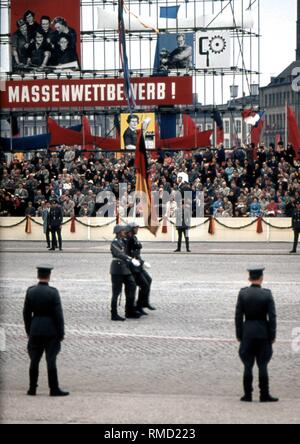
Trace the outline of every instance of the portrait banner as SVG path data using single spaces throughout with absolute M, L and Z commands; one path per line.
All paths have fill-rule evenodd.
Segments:
M 194 61 L 194 33 L 180 33 L 162 34 L 158 36 L 154 64 L 154 72 L 162 75 L 166 75 L 173 70 L 176 71 L 187 71 L 193 67 Z
M 60 72 L 64 70 L 80 70 L 80 0 L 51 0 L 51 2 L 46 2 L 38 0 L 11 0 L 11 69 L 13 73 L 23 74 L 35 72 Z
M 155 113 L 148 113 L 135 113 L 131 114 L 127 113 L 121 113 L 121 149 L 130 149 L 134 150 L 136 148 L 137 138 L 137 131 L 142 128 L 143 122 L 147 122 L 147 129 L 145 133 L 145 143 L 146 149 L 155 149 Z

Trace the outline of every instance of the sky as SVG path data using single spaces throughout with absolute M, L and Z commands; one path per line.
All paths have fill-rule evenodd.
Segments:
M 261 44 L 261 66 L 262 76 L 261 81 L 263 87 L 268 83 L 271 76 L 276 76 L 282 72 L 287 66 L 295 60 L 296 40 L 297 0 L 261 0 L 261 17 L 262 27 L 261 31 L 262 35 Z

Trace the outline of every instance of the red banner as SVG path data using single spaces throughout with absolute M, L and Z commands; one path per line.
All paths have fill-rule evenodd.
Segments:
M 1 91 L 0 102 L 2 108 L 14 109 L 19 108 L 42 108 L 83 107 L 126 106 L 127 103 L 124 94 L 124 83 L 122 79 L 78 79 L 54 80 L 39 80 L 7 81 L 5 87 L 5 91 Z M 136 100 L 137 105 L 185 105 L 192 104 L 192 77 L 155 78 L 150 77 L 146 78 L 136 78 L 132 79 L 132 85 Z

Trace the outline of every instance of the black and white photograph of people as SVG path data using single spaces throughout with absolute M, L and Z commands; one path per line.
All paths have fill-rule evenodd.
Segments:
M 66 68 L 79 69 L 78 56 L 76 50 L 77 35 L 75 29 L 71 28 L 63 17 L 57 17 L 52 20 L 49 16 L 45 15 L 41 16 L 39 24 L 35 20 L 35 13 L 31 11 L 26 11 L 23 18 L 17 19 L 17 30 L 12 36 L 12 72 L 33 71 L 48 71 Z

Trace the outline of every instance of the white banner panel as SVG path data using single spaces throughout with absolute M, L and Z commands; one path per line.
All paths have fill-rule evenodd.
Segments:
M 195 61 L 195 65 L 197 69 L 217 68 L 227 68 L 231 66 L 231 53 L 230 34 L 229 32 L 216 30 L 217 31 L 208 31 L 204 32 L 198 31 L 196 34 L 196 42 Z

